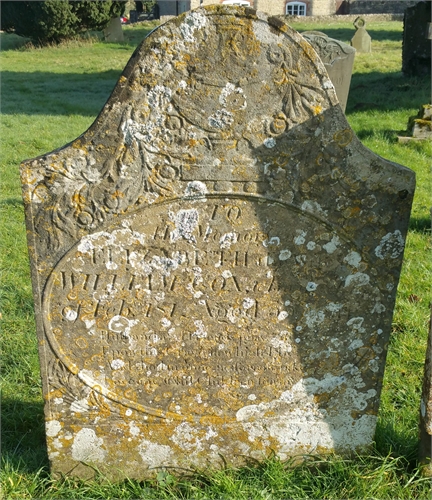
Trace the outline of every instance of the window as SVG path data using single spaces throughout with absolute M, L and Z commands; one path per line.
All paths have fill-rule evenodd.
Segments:
M 286 5 L 286 14 L 289 15 L 306 16 L 306 4 L 302 2 L 291 2 Z

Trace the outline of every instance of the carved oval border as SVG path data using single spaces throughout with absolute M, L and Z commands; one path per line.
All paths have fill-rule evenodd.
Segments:
M 196 417 L 189 415 L 181 415 L 173 412 L 169 412 L 138 403 L 103 386 L 77 366 L 69 357 L 53 333 L 49 318 L 50 300 L 56 270 L 68 259 L 71 253 L 75 251 L 81 240 L 79 240 L 63 256 L 51 272 L 45 286 L 42 299 L 43 324 L 46 336 L 51 347 L 55 354 L 65 367 L 83 383 L 97 393 L 112 401 L 139 412 L 160 418 L 181 421 L 208 423 L 222 423 L 235 422 L 236 418 L 230 417 L 206 416 Z M 296 212 L 313 220 L 317 223 L 326 227 L 350 245 L 357 248 L 361 253 L 365 261 L 370 260 L 361 251 L 352 239 L 347 236 L 342 229 L 332 224 L 313 213 L 303 210 L 295 205 L 258 195 L 238 195 L 231 193 L 221 193 L 209 193 L 205 196 L 194 196 L 170 199 L 158 204 L 150 205 L 130 214 L 125 215 L 115 226 L 110 225 L 104 230 L 111 231 L 120 226 L 121 222 L 135 214 L 152 208 L 170 204 L 177 201 L 201 200 L 207 198 L 241 199 L 253 202 L 276 204 L 288 210 Z

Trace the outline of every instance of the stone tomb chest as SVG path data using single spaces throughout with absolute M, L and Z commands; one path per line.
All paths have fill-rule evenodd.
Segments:
M 21 165 L 44 392 L 48 449 L 53 472 L 87 476 L 97 468 L 112 477 L 142 477 L 160 467 L 216 466 L 224 460 L 238 465 L 247 457 L 263 458 L 273 450 L 283 459 L 295 454 L 361 450 L 373 441 L 387 344 L 414 186 L 413 172 L 370 153 L 358 140 L 348 125 L 322 62 L 307 42 L 284 23 L 249 9 L 211 6 L 182 15 L 155 30 L 134 53 L 106 106 L 87 132 L 67 146 Z

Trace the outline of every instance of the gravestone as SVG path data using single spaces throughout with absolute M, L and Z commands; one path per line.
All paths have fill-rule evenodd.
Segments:
M 132 56 L 105 107 L 89 130 L 66 147 L 22 164 L 22 177 L 44 393 L 48 451 L 52 472 L 87 477 L 99 469 L 110 478 L 142 478 L 163 467 L 241 465 L 248 456 L 259 460 L 274 451 L 281 459 L 302 454 L 362 451 L 373 441 L 386 353 L 414 186 L 414 173 L 374 154 L 360 143 L 347 122 L 325 68 L 310 45 L 284 22 L 248 8 L 211 6 L 179 16 L 151 33 Z
M 111 18 L 108 26 L 104 29 L 104 33 L 105 41 L 110 42 L 120 42 L 124 41 L 124 37 L 120 17 Z
M 356 50 L 352 47 L 335 39 L 330 38 L 323 33 L 311 31 L 300 33 L 312 46 L 318 54 L 323 63 L 334 86 L 336 94 L 343 111 L 345 112 L 349 93 L 350 85 L 355 54 Z
M 402 143 L 406 143 L 411 141 L 415 141 L 432 140 L 432 105 L 422 105 L 417 115 L 409 118 L 408 123 L 408 136 L 398 136 L 398 141 Z
M 402 71 L 407 76 L 425 76 L 431 74 L 431 64 L 432 50 L 431 46 L 432 42 L 429 28 L 431 19 L 431 1 L 422 1 L 411 7 L 406 9 L 404 16 L 404 24 L 402 54 Z
M 429 327 L 429 332 L 425 363 L 421 402 L 420 407 L 420 434 L 419 457 L 420 461 L 424 466 L 422 469 L 423 475 L 432 477 L 432 306 Z
M 358 17 L 353 24 L 356 29 L 356 31 L 351 41 L 351 46 L 356 49 L 357 52 L 362 53 L 367 53 L 371 52 L 371 38 L 369 34 L 365 29 L 366 23 L 365 18 Z

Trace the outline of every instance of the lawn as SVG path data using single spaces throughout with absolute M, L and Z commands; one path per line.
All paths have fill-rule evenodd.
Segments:
M 421 105 L 430 102 L 430 78 L 408 78 L 401 74 L 402 23 L 397 21 L 369 23 L 367 28 L 372 37 L 372 53 L 356 56 L 346 115 L 353 129 L 364 144 L 379 155 L 413 169 L 417 176 L 417 186 L 393 324 L 375 444 L 368 456 L 346 458 L 334 456 L 325 459 L 314 457 L 302 464 L 284 463 L 271 456 L 262 464 L 252 463 L 241 469 L 228 468 L 217 471 L 191 471 L 180 479 L 164 472 L 148 482 L 126 481 L 112 485 L 101 477 L 85 482 L 73 479 L 54 480 L 50 478 L 44 439 L 43 409 L 29 268 L 19 176 L 19 165 L 22 160 L 40 155 L 70 142 L 87 129 L 103 106 L 135 47 L 154 26 L 150 24 L 127 28 L 125 43 L 104 43 L 96 38 L 72 42 L 56 47 L 34 48 L 13 35 L 1 34 L 1 173 L 0 200 L 2 212 L 0 222 L 1 237 L 2 419 L 2 493 L 5 498 L 78 499 L 193 498 L 268 499 L 309 498 L 321 499 L 362 498 L 390 499 L 397 498 L 430 498 L 431 480 L 422 477 L 416 461 L 418 420 L 421 384 L 426 345 L 432 275 L 430 218 L 432 146 L 429 142 L 401 144 L 397 143 L 397 135 L 406 128 L 409 117 L 416 114 Z M 320 24 L 292 23 L 298 31 L 317 30 L 346 42 L 354 35 L 353 24 L 334 21 Z

